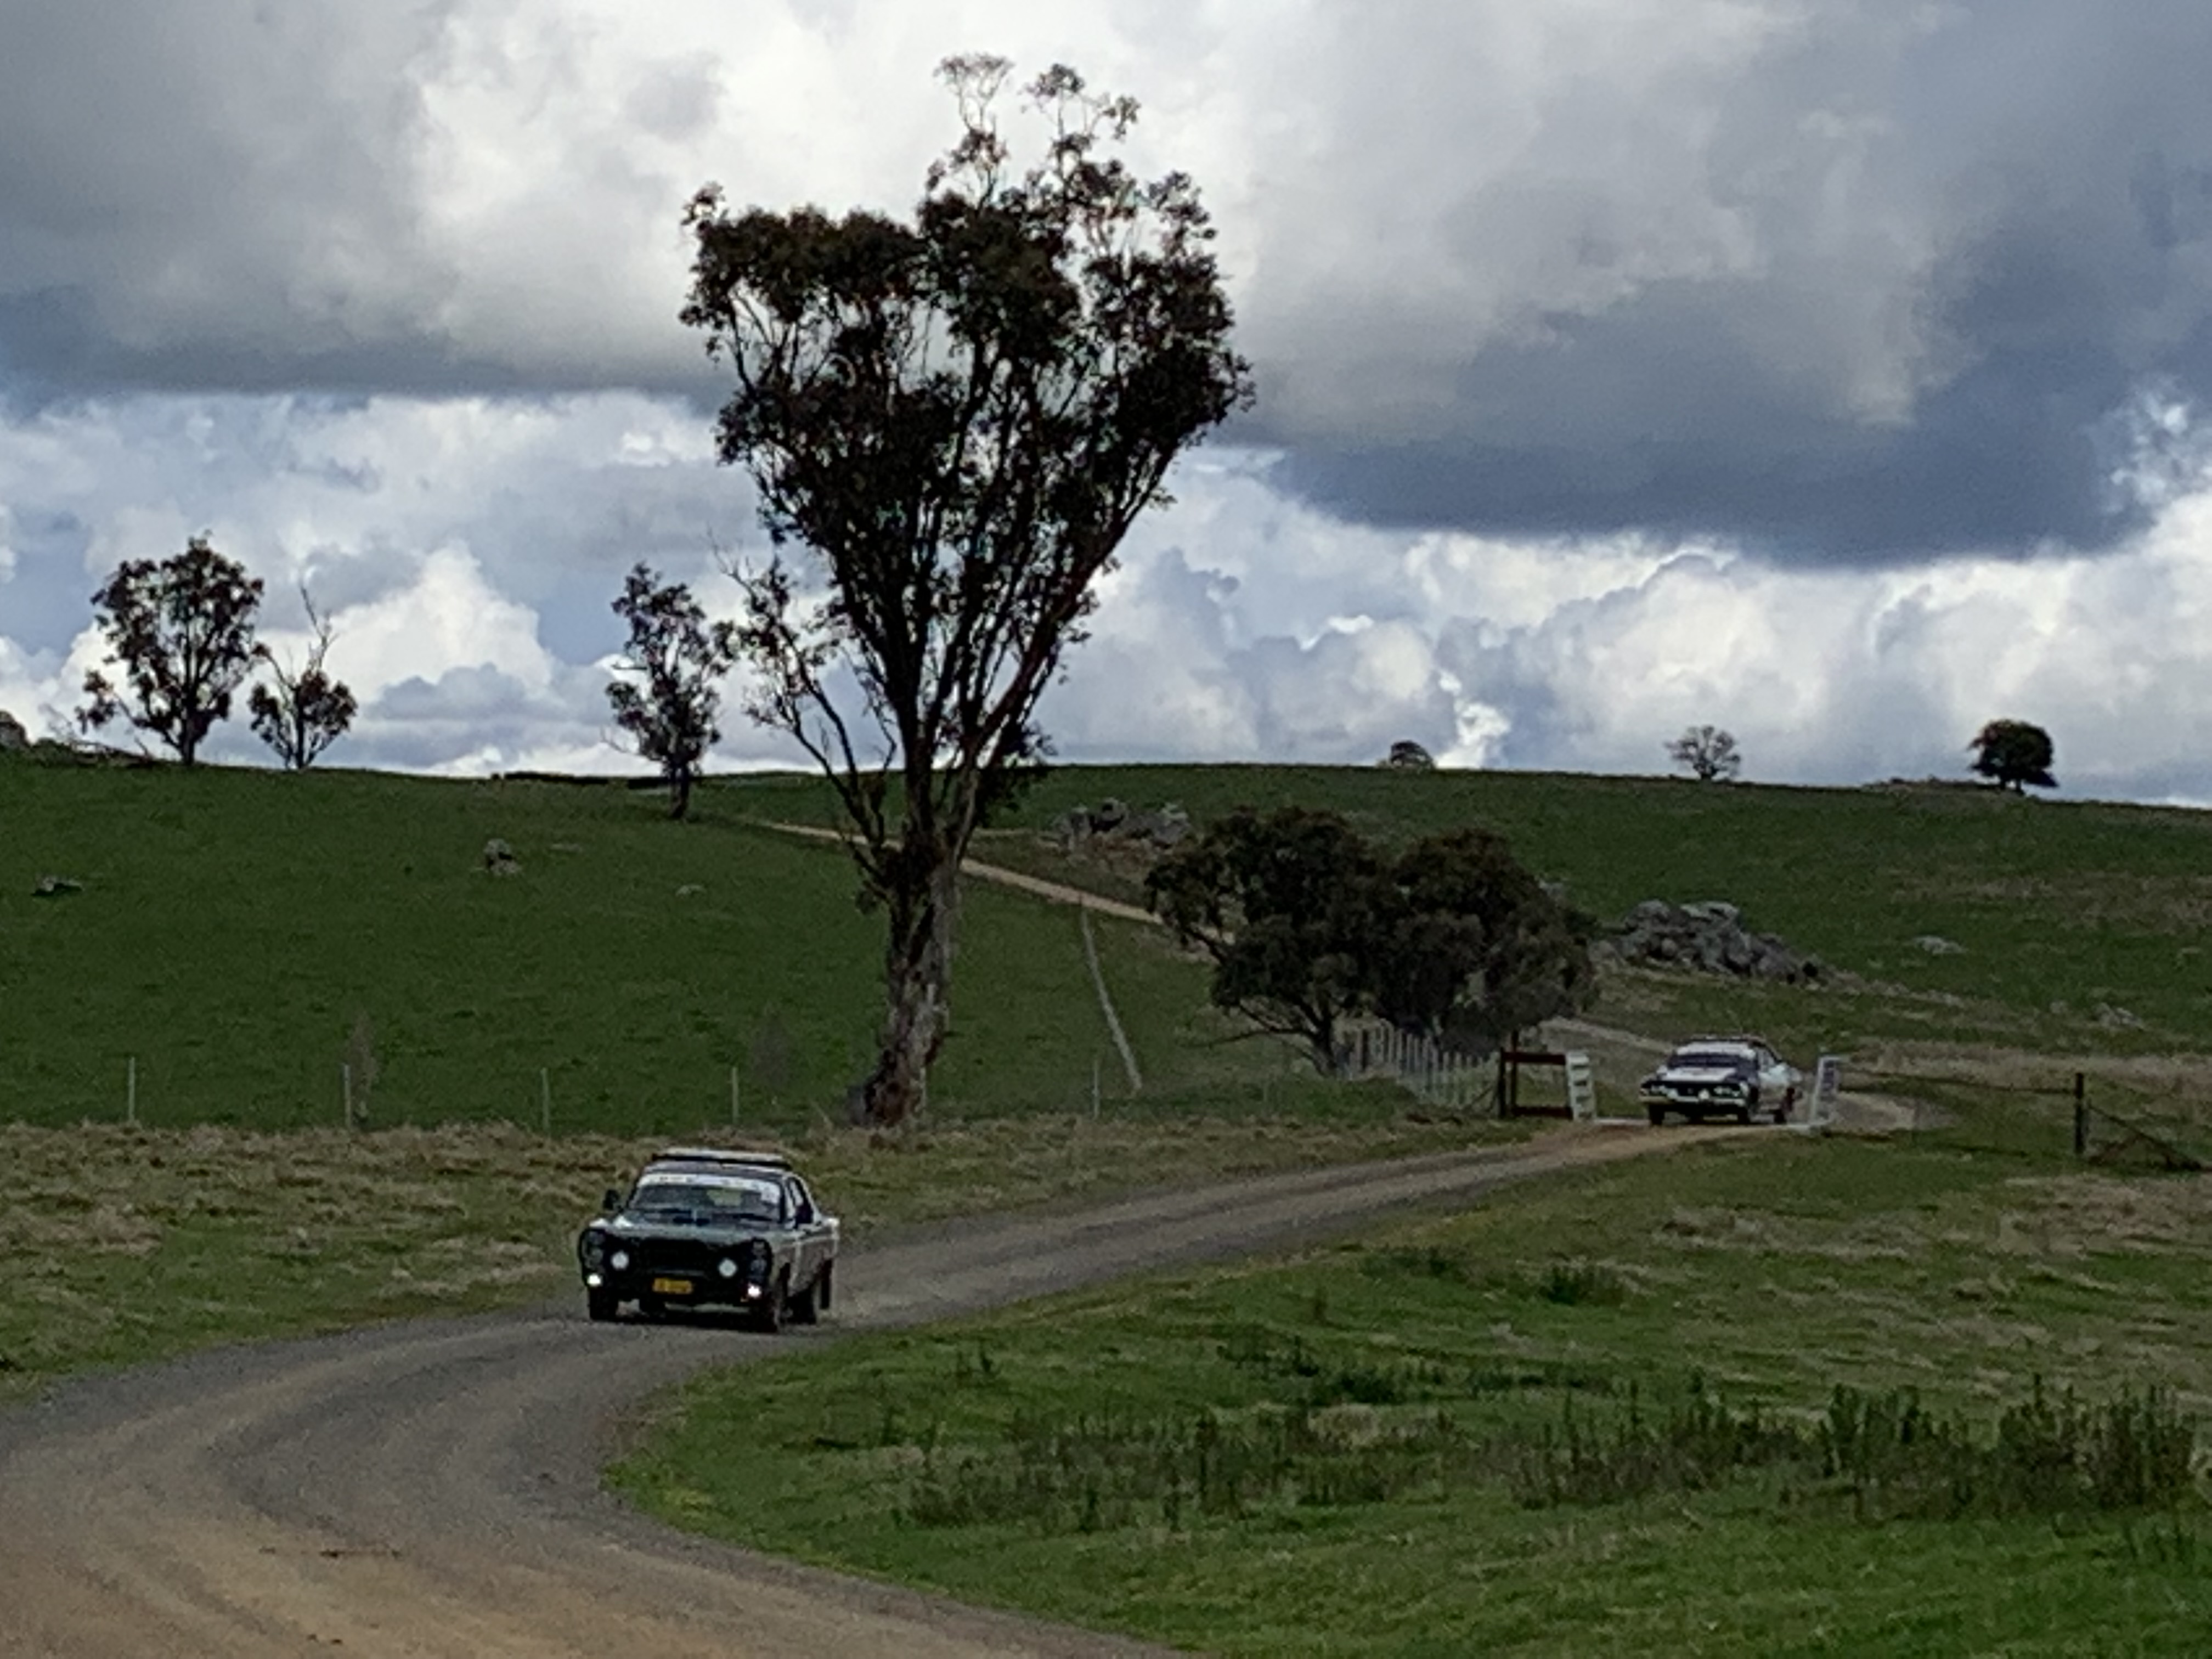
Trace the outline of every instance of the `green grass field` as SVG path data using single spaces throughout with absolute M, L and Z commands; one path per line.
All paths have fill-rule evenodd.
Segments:
M 2198 1655 L 2212 1623 L 2201 1496 L 2132 1510 L 1933 1512 L 1805 1462 L 1837 1384 L 1892 1402 L 1910 1388 L 1978 1447 L 2036 1384 L 2197 1414 L 2209 1406 L 2207 1180 L 2085 1170 L 2065 1160 L 2065 1079 L 2087 1070 L 2097 1101 L 2209 1151 L 2212 985 L 2202 955 L 2212 816 L 1932 787 L 1814 791 L 1505 774 L 1140 767 L 1056 772 L 980 850 L 991 860 L 1126 896 L 1133 872 L 1064 859 L 1038 832 L 1075 802 L 1332 806 L 1394 839 L 1477 818 L 1602 918 L 1646 897 L 1723 898 L 1841 972 L 1818 990 L 1612 971 L 1596 1019 L 1663 1039 L 1693 1028 L 1761 1028 L 1798 1060 L 1841 1051 L 1923 1132 L 1891 1143 L 1784 1139 L 1565 1176 L 1464 1215 L 1301 1259 L 1101 1292 L 939 1332 L 862 1339 L 701 1384 L 619 1478 L 669 1518 L 799 1555 L 1235 1654 Z M 822 787 L 793 776 L 715 781 L 684 826 L 621 785 L 58 767 L 0 757 L 0 1392 L 216 1342 L 562 1293 L 568 1232 L 604 1183 L 657 1139 L 729 1127 L 733 1067 L 742 1129 L 790 1145 L 856 1229 L 1211 1176 L 1432 1149 L 1501 1130 L 1422 1110 L 1390 1086 L 1326 1084 L 1206 1008 L 1203 969 L 1141 924 L 1100 923 L 1103 969 L 1146 1074 L 1127 1097 L 1066 908 L 971 883 L 955 989 L 956 1030 L 921 1125 L 885 1141 L 840 1127 L 877 1024 L 878 934 L 839 850 L 764 827 L 823 821 Z M 1595 1446 L 1601 1475 L 1677 1419 L 1735 1445 L 1755 1415 L 1796 1449 L 1740 1468 L 1537 1502 L 1562 1445 Z M 340 1131 L 339 1066 L 364 1050 L 378 1066 L 367 1134 Z M 524 872 L 487 876 L 479 853 L 496 836 Z M 1209 1501 L 1191 1462 L 1242 1471 Z M 35 898 L 43 874 L 82 890 Z
M 989 856 L 1128 896 L 1127 875 L 1062 859 L 1038 845 L 1036 833 L 1073 805 L 1114 798 L 1142 808 L 1178 802 L 1200 823 L 1239 805 L 1330 806 L 1377 837 L 1403 839 L 1475 820 L 1499 829 L 1525 863 L 1565 886 L 1573 902 L 1608 921 L 1644 899 L 1725 899 L 1741 907 L 1749 927 L 1776 933 L 1854 976 L 1851 988 L 1820 994 L 1680 978 L 1646 996 L 1651 1027 L 1755 1026 L 1791 1045 L 1845 1048 L 1888 1038 L 2006 1042 L 2038 1048 L 2134 1052 L 2212 1047 L 2212 965 L 2205 933 L 2212 917 L 2212 812 L 2017 797 L 1965 785 L 1819 788 L 1699 785 L 1682 780 L 1498 772 L 1397 773 L 1376 768 L 1074 768 L 1047 775 L 1023 803 L 1019 834 L 994 837 Z M 793 811 L 800 793 L 788 784 L 732 786 Z M 1958 954 L 1932 955 L 1915 941 L 1933 934 L 1963 947 Z M 2098 1020 L 2100 1006 L 2134 1015 L 2142 1030 Z
M 139 1122 L 276 1127 L 337 1124 L 352 1033 L 365 1021 L 379 1067 L 369 1115 L 376 1125 L 505 1119 L 562 1132 L 679 1133 L 730 1121 L 734 1068 L 741 1124 L 778 1131 L 844 1120 L 845 1090 L 866 1073 L 880 1006 L 880 921 L 855 908 L 854 874 L 842 851 L 739 822 L 714 791 L 688 824 L 666 822 L 656 795 L 611 785 L 447 781 L 360 774 L 52 769 L 15 761 L 0 768 L 0 1121 L 57 1123 L 125 1117 L 133 1064 Z M 1108 1103 L 1127 1096 L 1069 911 L 973 884 L 964 908 L 952 1041 L 933 1079 L 933 1114 L 946 1118 L 1090 1107 L 1095 1072 Z M 1340 1091 L 1297 1074 L 1284 1050 L 1237 1042 L 1206 1006 L 1202 972 L 1146 928 L 1104 921 L 1097 928 L 1103 969 L 1144 1068 L 1148 1106 L 1311 1099 L 1321 1111 Z M 521 875 L 488 876 L 480 853 L 495 836 L 515 849 Z M 33 896 L 42 874 L 82 883 L 66 896 Z
M 1592 1448 L 1632 1421 L 1654 1446 L 1710 1448 L 1715 1431 L 1667 1431 L 1690 1399 L 1815 1440 L 1838 1384 L 1878 1400 L 1901 1389 L 1988 1448 L 2002 1408 L 2074 1389 L 2085 1407 L 2164 1389 L 2168 1425 L 2212 1405 L 2212 1188 L 2202 1178 L 2124 1177 L 1900 1145 L 1790 1140 L 1702 1149 L 1558 1178 L 1466 1212 L 1278 1264 L 1216 1270 L 1075 1297 L 918 1334 L 874 1337 L 693 1385 L 656 1441 L 616 1472 L 617 1487 L 675 1523 L 815 1561 L 1219 1654 L 1261 1659 L 1438 1659 L 1443 1655 L 2197 1656 L 2212 1625 L 2212 1540 L 2200 1474 L 2152 1504 L 2010 1503 L 2001 1483 L 1952 1512 L 1957 1472 L 1919 1486 L 1903 1471 L 1866 1481 L 1803 1459 L 1671 1475 L 1639 1440 L 1615 1490 Z M 1554 1486 L 1533 1476 L 1544 1448 Z

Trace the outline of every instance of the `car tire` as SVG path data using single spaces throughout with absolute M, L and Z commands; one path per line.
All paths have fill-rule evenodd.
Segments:
M 781 1332 L 789 1310 L 787 1276 L 779 1276 L 771 1282 L 753 1315 L 755 1328 L 764 1334 L 774 1334 Z
M 657 1296 L 644 1295 L 638 1297 L 637 1304 L 640 1315 L 646 1319 L 657 1321 L 665 1317 L 667 1310 L 665 1303 Z
M 788 1319 L 794 1325 L 811 1326 L 817 1323 L 819 1319 L 819 1279 L 795 1294 L 789 1299 Z
M 1655 1127 L 1662 1126 L 1666 1117 L 1666 1109 L 1661 1105 L 1655 1103 L 1647 1106 L 1647 1114 L 1650 1125 Z
M 1794 1116 L 1798 1098 L 1798 1090 L 1793 1086 L 1786 1090 L 1780 1103 L 1777 1109 L 1775 1120 L 1778 1124 L 1790 1121 Z
M 834 1263 L 824 1263 L 818 1274 L 815 1285 L 813 1293 L 817 1312 L 827 1312 L 832 1305 Z
M 593 1322 L 606 1322 L 613 1321 L 617 1316 L 618 1299 L 611 1289 L 594 1288 L 587 1290 L 586 1306 L 588 1318 Z

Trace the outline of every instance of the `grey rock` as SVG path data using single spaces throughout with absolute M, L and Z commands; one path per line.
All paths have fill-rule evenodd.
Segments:
M 37 878 L 33 890 L 33 896 L 38 897 L 65 896 L 82 890 L 82 883 L 76 879 L 51 874 L 42 874 Z
M 1702 973 L 1785 983 L 1802 983 L 1820 978 L 1824 970 L 1817 959 L 1796 951 L 1778 936 L 1753 932 L 1743 926 L 1739 907 L 1716 899 L 1680 906 L 1656 898 L 1637 904 L 1614 929 L 1606 953 L 1626 963 L 1683 967 Z
M 1966 949 L 1963 945 L 1938 935 L 1924 934 L 1916 937 L 1912 941 L 1914 945 L 1931 956 L 1946 956 L 1963 954 Z
M 522 867 L 509 845 L 502 839 L 495 837 L 487 841 L 483 850 L 483 861 L 487 872 L 495 876 L 505 877 L 520 874 Z

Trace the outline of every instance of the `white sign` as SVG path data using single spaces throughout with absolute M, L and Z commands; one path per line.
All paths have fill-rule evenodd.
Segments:
M 1576 1121 L 1592 1121 L 1596 1117 L 1596 1102 L 1592 1066 L 1588 1053 L 1569 1052 L 1564 1056 L 1570 1115 Z
M 1841 1055 L 1824 1054 L 1817 1060 L 1812 1101 L 1807 1127 L 1816 1128 L 1827 1127 L 1836 1121 L 1840 1086 Z

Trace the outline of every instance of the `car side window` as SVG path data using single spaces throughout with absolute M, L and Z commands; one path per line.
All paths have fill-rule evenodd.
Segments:
M 795 1176 L 789 1179 L 787 1185 L 787 1194 L 796 1222 L 800 1224 L 810 1224 L 815 1218 L 814 1207 L 803 1182 Z

